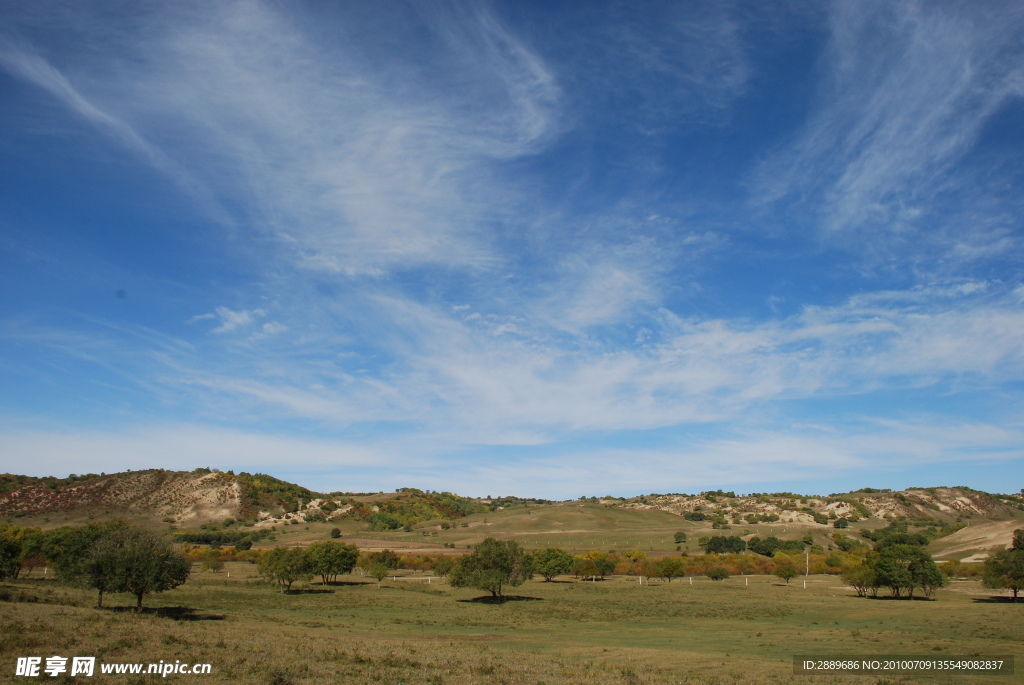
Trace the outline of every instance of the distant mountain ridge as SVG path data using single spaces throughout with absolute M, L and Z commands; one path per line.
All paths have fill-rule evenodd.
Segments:
M 545 500 L 471 498 L 405 487 L 394 493 L 318 493 L 265 474 L 232 473 L 203 468 L 188 472 L 157 469 L 109 474 L 74 475 L 63 479 L 0 474 L 0 517 L 37 517 L 70 512 L 141 517 L 187 526 L 233 518 L 265 525 L 291 519 L 322 521 L 350 516 L 368 521 L 371 527 L 386 530 L 424 520 L 453 519 L 518 503 L 544 504 Z M 939 527 L 953 526 L 973 517 L 995 520 L 1019 518 L 1024 510 L 1024 494 L 993 494 L 962 487 L 933 487 L 893 491 L 868 489 L 826 496 L 808 496 L 791 493 L 761 493 L 741 496 L 719 490 L 694 494 L 656 494 L 627 498 L 585 498 L 609 507 L 660 510 L 693 520 L 710 520 L 721 526 L 767 522 L 785 522 L 833 527 L 840 521 L 905 519 Z

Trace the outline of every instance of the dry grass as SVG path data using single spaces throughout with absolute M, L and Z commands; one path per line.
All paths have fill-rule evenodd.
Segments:
M 603 582 L 531 582 L 515 591 L 527 598 L 496 605 L 474 601 L 478 593 L 411 578 L 385 583 L 382 588 L 353 576 L 336 586 L 306 585 L 286 596 L 254 580 L 250 565 L 230 562 L 225 573 L 198 573 L 183 587 L 148 599 L 149 613 L 93 609 L 94 595 L 38 579 L 0 584 L 0 673 L 13 673 L 17 656 L 98 656 L 103 661 L 184 661 L 213 663 L 214 673 L 201 682 L 263 683 L 275 685 L 350 682 L 389 683 L 718 683 L 792 683 L 792 655 L 1012 654 L 1024 643 L 1023 604 L 985 602 L 992 594 L 970 581 L 940 592 L 937 602 L 858 599 L 831 577 L 813 576 L 806 591 L 798 579 L 791 588 L 763 576 L 712 583 L 705 579 L 640 586 L 634 578 L 619 577 Z M 799 677 L 799 683 L 875 683 L 875 677 Z M 955 682 L 1020 682 L 1004 678 L 979 676 Z M 112 596 L 108 603 L 128 605 L 128 597 Z M 130 684 L 131 676 L 109 676 L 110 680 Z

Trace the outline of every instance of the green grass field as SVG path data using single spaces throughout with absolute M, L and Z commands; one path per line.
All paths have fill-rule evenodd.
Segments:
M 498 605 L 479 601 L 479 591 L 449 588 L 446 583 L 407 573 L 378 585 L 362 576 L 347 576 L 337 585 L 302 584 L 288 596 L 258 581 L 251 565 L 235 561 L 219 573 L 195 571 L 186 586 L 148 598 L 143 616 L 116 608 L 132 604 L 128 596 L 107 596 L 112 608 L 97 610 L 93 593 L 67 588 L 40 577 L 0 583 L 0 678 L 13 678 L 17 656 L 96 656 L 107 662 L 187 661 L 213 664 L 212 676 L 169 676 L 169 680 L 280 685 L 307 683 L 747 683 L 1021 682 L 1016 677 L 797 676 L 791 671 L 794 654 L 879 656 L 916 654 L 934 656 L 1019 654 L 1024 640 L 1024 603 L 995 602 L 976 582 L 955 582 L 930 602 L 859 599 L 832 576 L 810 576 L 806 590 L 800 578 L 787 587 L 773 577 L 755 576 L 713 583 L 702 577 L 641 586 L 635 577 L 614 577 L 600 582 L 530 582 L 512 591 L 521 597 Z M 151 682 L 152 676 L 98 676 L 78 682 Z

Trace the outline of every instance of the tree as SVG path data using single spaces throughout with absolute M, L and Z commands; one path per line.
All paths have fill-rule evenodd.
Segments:
M 213 549 L 205 551 L 202 555 L 203 562 L 202 567 L 205 570 L 216 572 L 223 570 L 224 566 L 224 562 L 221 557 L 220 552 Z
M 995 589 L 1005 588 L 1011 590 L 1013 595 L 1013 601 L 1017 602 L 1018 594 L 1024 587 L 1024 530 L 1018 530 L 1014 531 L 1013 545 L 1012 549 L 1004 549 L 991 553 L 984 566 L 983 584 L 987 587 Z
M 77 529 L 66 527 L 44 533 L 41 549 L 45 557 L 55 562 L 58 578 L 64 581 L 97 589 L 99 593 L 98 603 L 102 604 L 102 595 L 107 592 L 121 592 L 133 594 L 137 599 L 136 610 L 141 611 L 144 596 L 149 593 L 160 592 L 179 586 L 187 580 L 191 570 L 191 561 L 171 547 L 170 543 L 147 531 L 130 526 L 127 522 L 116 520 Z
M 24 528 L 16 526 L 0 526 L 0 578 L 9 577 L 18 578 L 22 569 L 27 565 L 30 573 L 34 565 L 41 561 L 42 547 L 45 536 L 39 528 Z
M 338 575 L 347 574 L 353 570 L 359 557 L 358 549 L 353 545 L 335 542 L 325 541 L 312 543 L 306 550 L 306 556 L 310 572 L 320 576 L 324 585 L 336 581 Z
M 15 578 L 20 570 L 21 564 L 22 545 L 12 536 L 0 535 L 0 579 L 11 578 Z
M 712 581 L 720 581 L 730 577 L 729 571 L 723 567 L 716 567 L 708 570 L 705 575 Z
M 658 577 L 659 570 L 657 561 L 652 559 L 644 559 L 638 563 L 638 571 L 640 575 L 647 579 L 649 585 L 651 578 Z
M 439 576 L 444 577 L 449 574 L 456 562 L 451 557 L 445 556 L 439 556 L 432 561 L 432 570 Z
M 672 579 L 684 576 L 686 572 L 685 565 L 682 559 L 678 557 L 664 557 L 655 562 L 655 575 L 666 580 L 669 583 Z
M 585 555 L 594 562 L 595 574 L 603 579 L 607 575 L 614 573 L 616 564 L 607 553 L 600 552 L 592 552 Z
M 792 559 L 788 557 L 779 557 L 776 562 L 776 566 L 775 575 L 789 585 L 791 580 L 798 576 L 798 572 Z
M 674 542 L 677 544 L 685 543 L 687 540 L 687 533 L 680 531 L 674 534 Z
M 707 553 L 723 554 L 736 553 L 740 553 L 746 550 L 748 544 L 738 536 L 715 536 L 710 537 L 705 547 Z
M 289 592 L 292 584 L 299 580 L 308 580 L 313 574 L 309 566 L 304 548 L 296 547 L 292 548 L 276 547 L 261 558 L 259 562 L 259 573 L 270 581 L 275 582 L 282 588 L 282 592 Z
M 574 558 L 572 570 L 575 578 L 596 577 L 598 570 L 597 565 L 593 559 L 583 556 Z
M 90 524 L 82 528 L 74 528 L 67 526 L 44 532 L 41 547 L 42 556 L 54 563 L 57 577 L 63 582 L 82 585 L 86 574 L 83 565 L 90 557 L 90 548 L 102 537 L 125 531 L 130 527 L 126 520 L 115 520 L 96 524 Z
M 534 572 L 538 573 L 544 577 L 546 582 L 550 582 L 554 576 L 568 573 L 573 570 L 573 559 L 570 554 L 559 548 L 548 548 L 534 552 Z
M 340 538 L 341 536 L 341 532 L 339 528 L 336 527 L 331 529 L 329 534 L 330 538 L 335 539 Z
M 368 561 L 371 566 L 378 563 L 384 565 L 386 569 L 390 570 L 397 569 L 400 561 L 398 555 L 391 550 L 386 549 L 380 552 L 376 552 L 368 554 Z
M 390 570 L 383 562 L 372 562 L 368 571 L 371 577 L 376 578 L 379 588 L 381 582 L 388 574 Z
M 914 544 L 893 544 L 885 547 L 869 560 L 875 571 L 879 586 L 888 587 L 893 596 L 900 597 L 905 591 L 908 599 L 912 599 L 915 588 L 921 588 L 926 596 L 931 596 L 936 589 L 945 585 L 946 579 L 928 553 L 924 548 Z
M 115 591 L 125 592 L 135 595 L 137 599 L 136 611 L 141 611 L 144 595 L 172 589 L 184 583 L 190 574 L 191 562 L 185 557 L 173 549 L 170 544 L 147 531 L 135 528 L 130 528 L 113 535 L 116 548 L 116 584 Z
M 873 595 L 877 594 L 877 590 L 879 586 L 877 575 L 873 567 L 870 563 L 859 563 L 844 570 L 842 574 L 843 581 L 855 589 L 858 596 L 865 597 L 870 589 Z
M 76 584 L 85 585 L 98 591 L 97 607 L 101 609 L 104 592 L 116 591 L 118 586 L 118 542 L 114 536 L 106 536 L 95 541 L 80 561 L 78 568 L 80 575 Z
M 494 598 L 502 597 L 503 588 L 519 586 L 532 576 L 533 568 L 533 558 L 515 541 L 499 541 L 488 537 L 474 548 L 472 554 L 463 557 L 450 574 L 450 582 L 453 587 L 470 587 L 489 591 Z

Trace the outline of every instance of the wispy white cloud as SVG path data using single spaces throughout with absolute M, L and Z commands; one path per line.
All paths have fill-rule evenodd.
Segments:
M 246 379 L 232 377 L 229 363 L 208 374 L 195 360 L 177 369 L 173 377 L 289 411 L 296 416 L 340 421 L 413 421 L 428 426 L 457 426 L 467 443 L 494 441 L 488 436 L 526 431 L 551 441 L 567 434 L 614 430 L 634 430 L 742 419 L 750 410 L 781 399 L 822 399 L 863 394 L 882 388 L 986 388 L 1024 377 L 1024 356 L 1019 345 L 1024 313 L 1014 294 L 986 283 L 960 283 L 858 296 L 836 307 L 809 307 L 793 317 L 771 321 L 686 320 L 662 311 L 658 320 L 647 320 L 649 339 L 643 346 L 611 345 L 580 330 L 568 335 L 563 327 L 538 318 L 519 317 L 513 322 L 443 310 L 403 299 L 374 297 L 372 308 L 386 324 L 376 335 L 378 349 L 387 351 L 393 360 L 372 375 L 305 364 L 306 351 L 277 357 L 258 379 L 252 375 L 261 365 L 245 365 Z
M 88 74 L 77 86 L 56 66 L 7 44 L 1 62 L 10 70 L 53 93 L 75 113 L 97 124 L 140 153 L 159 170 L 207 187 L 234 208 L 236 227 L 251 226 L 282 241 L 295 264 L 350 275 L 379 275 L 389 267 L 431 263 L 480 265 L 495 257 L 477 226 L 482 216 L 499 214 L 509 188 L 499 194 L 485 183 L 491 162 L 532 152 L 558 130 L 559 88 L 553 75 L 531 48 L 481 7 L 448 12 L 434 26 L 441 35 L 419 36 L 407 54 L 393 53 L 372 60 L 373 40 L 353 32 L 328 40 L 303 22 L 303 16 L 261 2 L 240 2 L 191 13 L 154 8 L 139 15 L 132 35 L 95 23 L 97 49 L 91 51 Z M 106 109 L 98 109 L 85 90 L 101 90 Z M 71 25 L 76 15 L 70 9 L 61 17 Z M 93 21 L 83 9 L 81 21 Z
M 981 246 L 992 243 L 993 230 L 986 215 L 948 217 L 945 199 L 975 182 L 963 168 L 953 171 L 953 165 L 963 160 L 994 113 L 1022 94 L 1021 33 L 1024 28 L 1024 12 L 1017 3 L 970 3 L 868 2 L 833 4 L 829 47 L 820 67 L 825 79 L 807 126 L 765 163 L 758 177 L 759 201 L 795 200 L 801 212 L 812 215 L 830 238 L 863 251 L 877 248 L 879 261 L 908 240 L 940 243 L 945 258 L 955 254 L 967 259 Z M 983 195 L 991 190 L 980 186 L 970 190 Z

